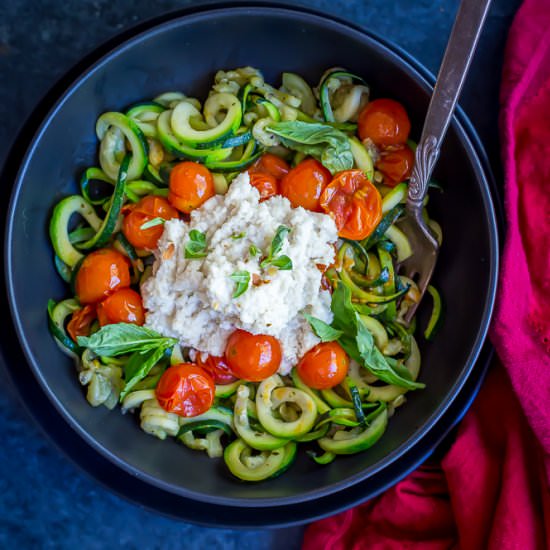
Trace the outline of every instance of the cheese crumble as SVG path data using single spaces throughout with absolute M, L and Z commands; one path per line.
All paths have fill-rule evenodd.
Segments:
M 142 284 L 143 303 L 147 310 L 146 325 L 165 335 L 177 337 L 182 345 L 216 357 L 223 355 L 228 336 L 237 328 L 256 334 L 270 334 L 280 341 L 283 357 L 279 373 L 286 374 L 306 352 L 319 342 L 302 313 L 308 313 L 328 323 L 332 320 L 329 291 L 321 289 L 321 273 L 317 264 L 328 265 L 333 264 L 337 231 L 333 220 L 327 215 L 292 207 L 286 198 L 278 195 L 260 203 L 258 191 L 250 185 L 248 174 L 244 172 L 233 181 L 226 195 L 213 197 L 193 212 L 189 223 L 181 220 L 167 220 L 159 243 L 152 276 Z M 261 259 L 267 256 L 272 240 L 281 225 L 290 228 L 279 254 L 288 256 L 292 261 L 292 270 L 280 270 L 272 266 L 260 267 Z M 206 257 L 197 259 L 185 259 L 184 250 L 193 229 L 206 234 Z M 230 277 L 234 273 L 243 271 L 250 273 L 250 284 L 243 294 L 235 299 L 236 282 Z

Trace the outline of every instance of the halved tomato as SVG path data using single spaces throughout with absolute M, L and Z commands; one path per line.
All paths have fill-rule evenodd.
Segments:
M 338 173 L 322 193 L 320 203 L 324 211 L 334 219 L 340 237 L 356 240 L 361 240 L 369 236 L 379 223 L 382 217 L 382 200 L 379 192 L 361 170 L 348 170 Z

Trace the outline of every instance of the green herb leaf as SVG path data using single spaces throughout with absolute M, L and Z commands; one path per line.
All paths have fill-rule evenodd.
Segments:
M 95 354 L 107 357 L 112 357 L 138 351 L 143 353 L 158 347 L 163 346 L 167 349 L 177 343 L 177 339 L 163 336 L 155 331 L 146 327 L 127 323 L 118 323 L 104 326 L 98 331 L 89 337 L 78 336 L 77 340 L 79 345 L 91 349 Z
M 234 240 L 238 240 L 244 238 L 246 235 L 246 231 L 245 233 L 244 231 L 237 234 L 234 234 L 230 237 Z
M 382 381 L 412 390 L 426 387 L 424 384 L 412 381 L 408 372 L 404 375 L 405 366 L 402 371 L 400 368 L 396 368 L 398 364 L 395 360 L 390 362 L 380 351 L 375 345 L 374 340 L 372 335 L 362 320 L 359 314 L 356 313 L 357 337 L 356 335 L 357 348 L 363 360 L 364 366 Z M 393 367 L 391 362 L 394 363 Z
M 280 225 L 277 229 L 269 249 L 268 256 L 259 264 L 262 269 L 270 265 L 277 267 L 281 270 L 288 270 L 292 269 L 292 260 L 287 256 L 283 256 L 277 257 L 283 246 L 284 240 L 285 238 L 291 230 L 290 228 Z
M 275 257 L 281 251 L 285 237 L 290 233 L 291 229 L 288 227 L 280 225 L 277 229 L 274 237 L 271 244 L 269 252 L 268 257 L 271 258 Z
M 348 138 L 343 132 L 329 125 L 318 123 L 311 123 L 300 121 L 286 121 L 269 124 L 267 130 L 280 137 L 283 144 L 287 147 L 312 156 L 318 160 L 333 174 L 340 171 L 353 168 L 354 162 L 353 156 Z
M 351 292 L 349 288 L 342 283 L 339 283 L 334 290 L 331 303 L 331 309 L 334 315 L 333 322 L 333 326 L 345 333 L 351 334 L 355 334 L 355 310 L 351 300 Z
M 125 378 L 125 385 L 120 395 L 121 402 L 131 389 L 139 382 L 146 377 L 150 371 L 162 358 L 167 350 L 172 344 L 168 345 L 163 343 L 157 347 L 150 350 L 144 353 L 137 351 L 132 354 L 124 367 Z
M 320 338 L 322 342 L 328 342 L 337 340 L 344 334 L 343 331 L 334 328 L 330 325 L 325 322 L 306 313 L 303 314 L 309 323 L 314 333 Z
M 250 245 L 249 250 L 249 252 L 251 256 L 255 256 L 258 255 L 259 251 L 257 247 L 254 245 Z
M 242 295 L 248 288 L 250 281 L 251 277 L 249 271 L 237 271 L 230 275 L 230 278 L 236 283 L 236 287 L 232 297 L 236 298 Z
M 385 382 L 409 389 L 418 389 L 426 386 L 421 383 L 413 382 L 408 374 L 401 370 L 401 365 L 393 359 L 384 356 L 376 346 L 372 335 L 361 318 L 351 301 L 351 290 L 341 282 L 333 292 L 331 306 L 334 317 L 332 327 L 342 332 L 342 336 L 338 337 L 338 342 L 350 357 L 366 368 L 381 380 Z
M 292 260 L 287 256 L 285 255 L 281 255 L 274 259 L 270 262 L 270 265 L 277 268 L 282 271 L 283 270 L 292 270 L 293 268 Z
M 207 255 L 206 250 L 206 234 L 194 229 L 189 232 L 189 241 L 186 245 L 184 255 L 186 259 L 199 259 L 204 257 Z
M 165 224 L 166 220 L 160 217 L 156 217 L 144 223 L 140 226 L 140 230 L 144 230 L 160 225 Z

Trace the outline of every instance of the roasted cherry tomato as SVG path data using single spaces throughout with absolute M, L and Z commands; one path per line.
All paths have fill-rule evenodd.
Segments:
M 200 366 L 210 374 L 214 380 L 216 384 L 223 385 L 229 384 L 237 380 L 229 368 L 223 357 L 208 356 L 204 361 L 201 353 L 197 353 L 196 361 L 198 366 Z
M 143 198 L 136 204 L 130 208 L 130 212 L 124 217 L 122 228 L 122 232 L 127 239 L 134 247 L 139 248 L 153 250 L 157 245 L 159 239 L 163 232 L 163 225 L 159 224 L 149 228 L 142 229 L 143 224 L 149 222 L 155 218 L 160 218 L 166 220 L 178 218 L 178 212 L 166 199 L 156 196 L 150 195 Z
M 143 325 L 145 319 L 144 310 L 141 297 L 137 292 L 129 288 L 125 288 L 116 291 L 97 305 L 97 317 L 101 326 L 118 323 L 132 323 L 138 325 Z
M 155 393 L 160 406 L 167 411 L 185 417 L 191 417 L 199 415 L 209 410 L 213 403 L 215 395 L 215 386 L 214 381 L 208 372 L 192 363 L 183 363 L 169 367 L 163 374 L 157 385 Z
M 168 200 L 175 208 L 184 213 L 188 213 L 200 206 L 207 200 L 215 195 L 214 181 L 211 173 L 206 167 L 198 163 L 189 161 L 185 161 L 178 164 L 173 168 L 170 174 L 169 190 Z
M 254 335 L 242 330 L 237 330 L 230 335 L 226 345 L 225 359 L 232 373 L 240 379 L 256 382 L 263 380 L 276 373 L 280 365 L 282 356 L 280 344 L 276 338 L 268 335 Z
M 384 175 L 384 184 L 388 186 L 393 187 L 399 183 L 409 178 L 411 174 L 414 164 L 414 152 L 406 145 L 389 148 L 381 152 L 380 158 L 376 164 L 376 168 Z
M 96 318 L 96 309 L 94 305 L 88 304 L 82 308 L 74 312 L 70 320 L 67 325 L 67 331 L 73 341 L 77 342 L 77 336 L 89 336 L 91 324 Z
M 249 171 L 251 172 L 260 172 L 269 174 L 278 180 L 282 179 L 290 170 L 288 163 L 283 159 L 271 153 L 264 153 L 253 165 Z
M 258 190 L 260 194 L 260 202 L 278 194 L 278 184 L 277 179 L 273 176 L 267 173 L 259 172 L 253 172 L 249 174 L 250 178 L 250 184 Z
M 325 189 L 321 197 L 320 203 L 324 211 L 334 219 L 340 237 L 356 240 L 361 240 L 367 237 L 375 229 L 382 217 L 382 202 L 381 197 L 377 189 L 367 178 L 361 170 L 347 170 L 339 173 Z
M 369 138 L 378 146 L 385 146 L 390 145 L 403 144 L 407 141 L 409 134 L 411 125 L 406 111 L 400 103 L 391 99 L 378 99 L 368 103 L 361 112 L 358 119 L 358 134 L 361 140 Z
M 116 290 L 130 286 L 130 278 L 129 261 L 125 256 L 114 250 L 105 248 L 94 251 L 84 258 L 77 273 L 75 283 L 75 289 L 77 297 L 82 304 L 94 303 L 99 301 Z
M 280 187 L 280 193 L 290 201 L 293 207 L 301 206 L 308 210 L 320 212 L 321 211 L 319 200 L 323 191 L 331 179 L 331 174 L 321 163 L 314 159 L 310 158 L 301 162 L 295 167 L 291 169 L 285 177 L 281 180 Z
M 307 386 L 316 389 L 328 389 L 338 385 L 344 380 L 347 374 L 349 366 L 349 360 L 347 355 L 340 345 L 335 342 L 325 342 L 317 345 L 305 354 L 298 364 L 297 369 L 298 375 Z

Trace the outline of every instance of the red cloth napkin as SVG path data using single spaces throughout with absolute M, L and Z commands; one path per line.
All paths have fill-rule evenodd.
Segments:
M 513 23 L 508 40 L 501 93 L 501 126 L 505 175 L 505 202 L 507 230 L 496 310 L 490 336 L 501 362 L 494 365 L 472 407 L 461 424 L 455 441 L 443 461 L 428 463 L 379 497 L 353 509 L 313 524 L 306 529 L 303 548 L 307 550 L 390 550 L 407 548 L 433 550 L 453 548 L 473 549 L 524 550 L 550 547 L 550 290 L 550 1 L 546 0 L 525 0 Z

